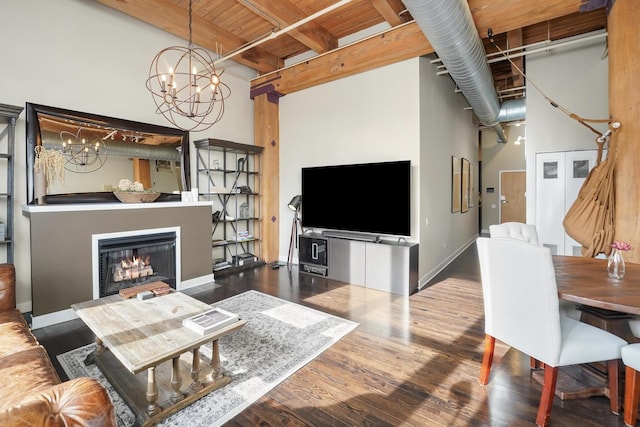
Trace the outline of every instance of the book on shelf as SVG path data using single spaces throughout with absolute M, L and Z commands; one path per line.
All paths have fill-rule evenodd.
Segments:
M 232 266 L 230 261 L 226 261 L 223 259 L 215 259 L 213 263 L 213 271 L 217 271 L 229 268 Z
M 248 240 L 253 239 L 253 236 L 247 231 L 238 231 L 237 233 L 236 240 L 239 241 Z
M 184 326 L 202 335 L 205 335 L 214 332 L 238 321 L 239 317 L 238 315 L 218 308 L 213 308 L 200 314 L 183 319 L 183 326 Z

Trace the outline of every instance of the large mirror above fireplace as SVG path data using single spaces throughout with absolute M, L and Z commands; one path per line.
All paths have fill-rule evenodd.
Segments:
M 113 193 L 122 179 L 141 182 L 146 190 L 151 190 L 162 193 L 156 201 L 180 201 L 180 192 L 190 190 L 189 153 L 189 136 L 187 132 L 178 129 L 35 104 L 27 102 L 27 195 L 29 204 L 48 204 L 118 202 Z

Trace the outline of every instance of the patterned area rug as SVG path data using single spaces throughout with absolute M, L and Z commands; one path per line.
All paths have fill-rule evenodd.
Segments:
M 213 305 L 228 311 L 236 313 L 248 321 L 241 330 L 220 339 L 220 355 L 223 368 L 232 379 L 230 384 L 211 393 L 162 421 L 158 426 L 187 426 L 194 427 L 217 426 L 229 420 L 314 358 L 356 327 L 357 323 L 347 320 L 255 291 L 249 291 L 219 302 Z M 134 424 L 135 417 L 123 400 L 103 376 L 98 367 L 94 365 L 84 366 L 83 359 L 95 348 L 94 343 L 57 356 L 69 378 L 84 376 L 96 378 L 106 386 L 116 406 L 120 427 L 126 427 Z

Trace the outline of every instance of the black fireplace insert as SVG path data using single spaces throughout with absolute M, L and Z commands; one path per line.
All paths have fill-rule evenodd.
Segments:
M 152 282 L 159 281 L 169 284 L 172 288 L 176 289 L 176 232 L 163 232 L 154 234 L 148 234 L 102 239 L 98 240 L 99 270 L 99 297 L 114 295 L 123 289 L 141 285 Z

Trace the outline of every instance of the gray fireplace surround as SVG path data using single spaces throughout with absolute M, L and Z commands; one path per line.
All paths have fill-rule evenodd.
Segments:
M 210 229 L 211 229 L 211 202 L 157 202 L 128 204 L 121 203 L 62 205 L 23 205 L 23 214 L 30 218 L 31 248 L 31 276 L 33 327 L 37 328 L 73 318 L 71 304 L 93 299 L 92 235 L 171 227 L 178 227 L 180 238 L 180 276 L 181 289 L 213 282 Z

